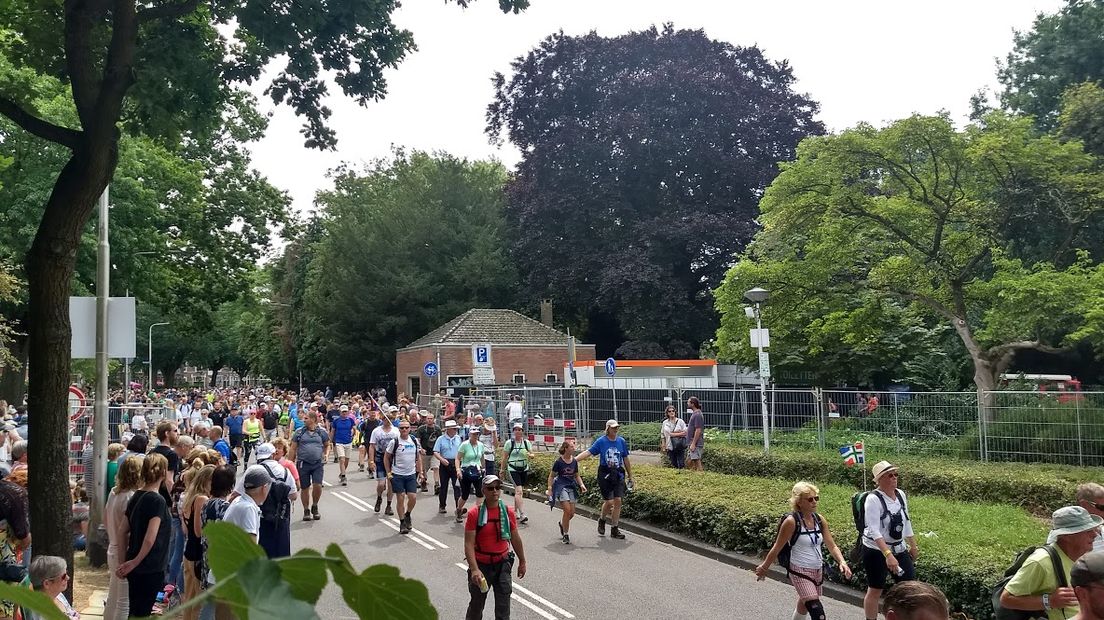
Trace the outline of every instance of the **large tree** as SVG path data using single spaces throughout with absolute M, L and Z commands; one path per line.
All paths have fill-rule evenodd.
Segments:
M 1066 89 L 1083 82 L 1104 80 L 1104 42 L 1100 39 L 1104 28 L 1104 0 L 1067 0 L 1066 5 L 1055 14 L 1038 14 L 1031 31 L 1016 33 L 1014 47 L 999 68 L 998 76 L 1004 88 L 1000 98 L 1005 108 L 1033 116 L 1041 127 L 1049 129 L 1057 125 L 1062 96 Z
M 697 356 L 699 346 L 717 326 L 710 293 L 756 228 L 757 202 L 778 171 L 777 162 L 791 158 L 800 139 L 823 130 L 813 118 L 818 105 L 792 90 L 795 78 L 786 62 L 772 62 L 756 47 L 739 47 L 709 38 L 703 31 L 677 30 L 669 25 L 616 37 L 552 35 L 514 63 L 511 77 L 495 75 L 496 96 L 488 111 L 488 132 L 494 139 L 504 136 L 521 150 L 522 159 L 507 191 L 513 254 L 525 279 L 526 304 L 535 305 L 539 298 L 554 297 L 559 315 L 570 324 L 589 327 L 586 336 L 606 351 L 628 357 Z
M 443 155 L 399 152 L 392 160 L 378 162 L 363 171 L 344 169 L 335 175 L 335 189 L 318 195 L 324 232 L 309 267 L 309 279 L 302 318 L 305 340 L 297 358 L 312 378 L 351 380 L 394 372 L 394 351 L 472 307 L 513 307 L 517 277 L 506 250 L 503 189 L 507 171 L 496 162 L 472 162 Z
M 332 147 L 337 137 L 327 124 L 325 71 L 345 94 L 365 103 L 384 96 L 383 69 L 396 66 L 413 46 L 412 35 L 391 22 L 395 0 L 316 0 L 295 3 L 233 2 L 220 4 L 197 0 L 138 2 L 134 0 L 63 0 L 45 3 L 29 0 L 0 1 L 0 30 L 19 34 L 4 40 L 4 51 L 16 70 L 0 78 L 0 112 L 26 132 L 67 149 L 67 156 L 46 198 L 26 262 L 29 299 L 29 395 L 32 428 L 30 490 L 32 531 L 38 552 L 71 558 L 72 550 L 64 526 L 69 510 L 66 474 L 66 390 L 69 377 L 70 327 L 68 317 L 68 296 L 82 235 L 98 199 L 115 174 L 122 131 L 144 133 L 172 146 L 207 137 L 226 115 L 234 114 L 235 86 L 272 76 L 267 92 L 275 102 L 288 104 L 305 119 L 303 134 L 309 146 Z M 76 122 L 54 119 L 36 105 L 33 91 L 20 82 L 27 71 L 55 77 L 69 85 Z M 528 0 L 499 0 L 504 11 L 523 8 Z
M 956 332 L 973 365 L 973 380 L 979 390 L 992 390 L 1020 350 L 1054 351 L 1079 339 L 1093 310 L 1099 310 L 1099 288 L 1104 269 L 1091 262 L 1085 248 L 1101 246 L 1095 232 L 1104 213 L 1104 176 L 1079 141 L 1063 141 L 1035 132 L 1030 119 L 994 114 L 960 132 L 947 117 L 910 117 L 878 130 L 865 124 L 837 135 L 807 139 L 768 190 L 761 204 L 764 227 L 717 292 L 717 305 L 723 316 L 717 348 L 728 357 L 740 357 L 747 351 L 743 291 L 755 285 L 771 289 L 768 323 L 781 338 L 772 340 L 772 351 L 807 350 L 822 338 L 827 327 L 858 316 L 875 299 L 935 315 Z M 878 335 L 879 328 L 867 320 L 848 328 Z M 836 314 L 821 317 L 824 306 Z

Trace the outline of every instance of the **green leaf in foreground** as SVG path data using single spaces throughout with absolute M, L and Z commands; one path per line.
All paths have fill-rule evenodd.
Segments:
M 317 620 L 318 618 L 312 604 L 296 598 L 288 584 L 282 579 L 280 569 L 276 562 L 265 558 L 258 558 L 249 561 L 238 573 L 237 578 L 246 601 L 246 608 L 235 605 L 235 612 L 239 620 L 279 618 L 293 618 L 297 620 Z
M 403 578 L 396 567 L 381 564 L 368 567 L 358 575 L 337 544 L 331 544 L 326 551 L 326 556 L 342 560 L 329 564 L 336 583 L 342 588 L 344 600 L 360 618 L 385 618 L 399 620 L 436 620 L 439 616 L 430 602 L 425 585 L 417 580 Z
M 203 533 L 208 539 L 208 559 L 210 567 L 216 579 L 223 579 L 238 572 L 242 567 L 253 559 L 266 557 L 263 549 L 247 534 L 240 528 L 232 524 L 223 522 L 212 522 L 203 528 Z
M 313 604 L 317 602 L 328 580 L 326 570 L 326 561 L 315 549 L 301 549 L 293 557 L 281 559 L 278 564 L 285 581 L 290 587 L 293 594 L 297 599 L 308 601 Z
M 44 594 L 25 587 L 4 582 L 0 582 L 0 599 L 13 602 L 33 612 L 36 618 L 42 618 L 42 620 L 68 620 L 66 615 L 58 608 L 54 601 Z

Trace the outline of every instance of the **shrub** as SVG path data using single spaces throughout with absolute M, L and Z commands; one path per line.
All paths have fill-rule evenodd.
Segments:
M 897 455 L 890 459 L 901 468 L 902 486 L 908 492 L 942 497 L 965 502 L 986 502 L 1008 504 L 1047 514 L 1058 508 L 1072 503 L 1078 482 L 1099 479 L 1099 471 L 1051 465 L 1008 463 L 999 464 Z M 708 470 L 725 474 L 797 480 L 804 479 L 819 483 L 841 484 L 854 488 L 863 488 L 863 469 L 845 467 L 838 453 L 829 451 L 773 449 L 768 457 L 759 449 L 716 442 L 707 442 L 702 464 Z M 866 450 L 867 468 L 882 457 L 867 445 Z M 873 482 L 867 470 L 866 486 L 871 487 Z
M 760 553 L 772 546 L 779 517 L 789 510 L 787 502 L 794 479 L 787 480 L 692 472 L 638 465 L 634 469 L 635 491 L 626 497 L 623 515 L 724 548 L 747 553 Z M 909 509 L 917 530 L 920 555 L 917 566 L 918 577 L 943 589 L 954 606 L 977 618 L 992 618 L 988 591 L 1022 548 L 1044 541 L 1047 527 L 1024 511 L 1009 506 L 957 502 L 935 497 L 910 494 Z M 821 484 L 821 512 L 832 525 L 834 535 L 845 554 L 857 535 L 851 523 L 849 499 L 854 490 L 850 485 Z M 582 473 L 589 490 L 580 500 L 589 505 L 599 505 L 594 464 L 584 463 Z M 546 479 L 551 457 L 535 457 L 536 480 Z M 850 584 L 861 588 L 861 579 Z

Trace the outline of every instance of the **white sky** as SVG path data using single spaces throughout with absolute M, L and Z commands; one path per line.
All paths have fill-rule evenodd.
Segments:
M 1028 30 L 1038 12 L 1054 13 L 1064 3 L 1060 0 L 929 0 L 924 2 L 893 0 L 758 0 L 532 0 L 532 7 L 520 15 L 502 15 L 495 0 L 480 0 L 467 10 L 436 0 L 410 0 L 393 16 L 398 25 L 413 31 L 419 50 L 388 75 L 388 95 L 384 101 L 360 107 L 331 84 L 331 125 L 338 131 L 338 150 L 321 152 L 303 148 L 299 121 L 289 109 L 261 101 L 273 114 L 266 138 L 253 146 L 254 164 L 273 184 L 291 193 L 296 211 L 312 210 L 315 192 L 330 188 L 327 171 L 342 162 L 358 163 L 389 155 L 392 145 L 430 151 L 441 151 L 473 159 L 494 157 L 512 167 L 519 157 L 513 146 L 492 147 L 483 131 L 485 110 L 493 95 L 490 79 L 496 70 L 508 74 L 510 62 L 556 30 L 573 36 L 595 30 L 602 35 L 611 36 L 673 21 L 676 28 L 704 29 L 709 37 L 740 45 L 758 44 L 771 60 L 788 59 L 798 80 L 796 88 L 821 104 L 820 120 L 831 130 L 843 129 L 863 120 L 877 125 L 912 114 L 949 110 L 959 121 L 966 118 L 969 97 L 982 86 L 996 87 L 995 61 L 1011 50 L 1013 29 Z

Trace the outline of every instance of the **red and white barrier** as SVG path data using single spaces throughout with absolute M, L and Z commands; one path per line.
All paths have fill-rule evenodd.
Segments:
M 536 418 L 529 418 L 529 425 L 531 429 L 546 429 L 550 428 L 557 429 L 565 429 L 572 430 L 576 428 L 576 421 L 568 419 Z

